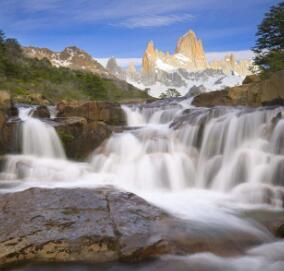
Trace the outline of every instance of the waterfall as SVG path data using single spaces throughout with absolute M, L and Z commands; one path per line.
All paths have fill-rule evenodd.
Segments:
M 153 189 L 160 190 L 178 191 L 187 188 L 195 188 L 208 189 L 223 192 L 233 191 L 237 186 L 244 185 L 253 187 L 256 185 L 281 186 L 284 175 L 283 167 L 284 163 L 283 149 L 284 143 L 284 129 L 283 108 L 250 109 L 242 108 L 221 108 L 203 109 L 192 107 L 185 109 L 179 104 L 174 103 L 161 107 L 134 106 L 130 107 L 123 107 L 128 121 L 129 126 L 133 126 L 137 128 L 120 134 L 115 134 L 99 151 L 95 152 L 91 162 L 97 172 L 101 174 L 107 174 L 115 176 L 112 180 L 113 184 L 121 186 L 126 189 L 152 191 Z
M 22 146 L 24 155 L 32 155 L 42 157 L 56 158 L 63 159 L 65 158 L 65 153 L 59 138 L 54 128 L 51 126 L 45 123 L 40 120 L 34 118 L 30 118 L 25 120 L 22 126 Z
M 80 163 L 57 158 L 64 158 L 64 152 L 54 128 L 46 123 L 30 117 L 30 110 L 20 110 L 20 115 L 23 121 L 22 133 L 23 139 L 23 154 L 8 157 L 5 171 L 0 174 L 0 191 L 11 192 L 19 191 L 32 187 L 54 188 L 59 187 L 76 188 L 80 187 L 93 188 L 103 185 L 113 185 L 118 188 L 133 192 L 154 204 L 179 217 L 187 219 L 190 223 L 193 236 L 215 236 L 232 238 L 232 246 L 242 246 L 238 238 L 244 235 L 255 236 L 260 244 L 268 245 L 276 239 L 266 230 L 257 218 L 260 212 L 264 212 L 263 219 L 275 219 L 275 212 L 283 213 L 284 185 L 284 107 L 251 108 L 235 107 L 196 108 L 190 105 L 190 101 L 181 100 L 156 101 L 150 104 L 123 106 L 129 126 L 125 131 L 115 133 L 95 151 L 88 161 Z M 246 266 L 247 253 L 237 261 L 236 266 Z M 211 266 L 209 253 L 196 254 Z M 271 253 L 277 253 L 277 247 L 271 247 Z M 254 258 L 255 263 L 261 264 L 260 258 Z M 228 270 L 221 264 L 223 270 Z
M 114 134 L 101 146 L 95 150 L 89 161 L 83 164 L 83 172 L 80 168 L 82 164 L 67 162 L 65 168 L 76 173 L 71 176 L 63 170 L 57 175 L 56 158 L 65 158 L 64 150 L 54 128 L 47 123 L 31 117 L 29 109 L 20 109 L 20 115 L 23 121 L 22 129 L 23 155 L 29 157 L 29 161 L 20 162 L 21 158 L 17 158 L 11 167 L 10 173 L 17 172 L 16 176 L 24 176 L 31 179 L 48 179 L 56 175 L 61 186 L 66 186 L 64 174 L 69 178 L 70 182 L 82 186 L 89 186 L 111 184 L 136 193 L 179 193 L 183 191 L 198 189 L 227 194 L 240 201 L 254 203 L 267 203 L 277 206 L 281 206 L 284 198 L 283 183 L 284 175 L 284 120 L 282 107 L 275 108 L 271 107 L 256 109 L 240 107 L 236 108 L 225 107 L 205 108 L 197 108 L 190 105 L 190 101 L 173 99 L 175 100 L 159 101 L 150 104 L 123 106 L 130 129 Z M 37 158 L 47 158 L 52 159 L 46 162 Z M 253 195 L 256 186 L 258 191 Z
M 64 149 L 54 127 L 43 121 L 39 119 L 34 118 L 30 115 L 34 108 L 20 108 L 19 113 L 20 118 L 23 122 L 21 131 L 22 143 L 22 153 L 25 155 L 33 155 L 39 157 L 53 158 L 64 159 L 65 155 Z

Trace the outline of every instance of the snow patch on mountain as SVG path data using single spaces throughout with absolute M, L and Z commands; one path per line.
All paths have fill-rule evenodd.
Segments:
M 181 86 L 175 86 L 174 81 L 172 85 L 165 84 L 161 81 L 156 81 L 151 84 L 144 83 L 143 80 L 136 81 L 128 77 L 127 82 L 142 90 L 148 89 L 148 93 L 152 96 L 157 98 L 169 88 L 175 88 L 182 96 L 186 95 L 193 86 L 204 86 L 207 92 L 218 90 L 221 90 L 227 87 L 232 87 L 237 85 L 241 85 L 244 77 L 234 74 L 226 75 L 221 72 L 214 72 L 210 70 L 205 70 L 207 71 L 203 71 L 191 73 L 186 73 L 182 78 L 185 83 Z

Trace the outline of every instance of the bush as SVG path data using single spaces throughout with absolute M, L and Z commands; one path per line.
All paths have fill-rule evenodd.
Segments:
M 69 100 L 87 100 L 91 99 L 117 101 L 129 98 L 148 98 L 147 93 L 138 90 L 128 85 L 128 87 L 122 87 L 114 80 L 104 79 L 92 73 L 83 71 L 77 71 L 62 67 L 56 68 L 46 59 L 39 60 L 25 57 L 19 44 L 15 39 L 6 39 L 4 33 L 0 30 L 0 88 L 7 89 L 14 95 L 28 95 L 32 93 L 38 93 L 44 95 L 47 99 L 55 102 L 62 99 Z

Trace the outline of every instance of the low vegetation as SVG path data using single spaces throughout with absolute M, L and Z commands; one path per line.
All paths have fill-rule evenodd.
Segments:
M 39 60 L 25 57 L 23 53 L 20 45 L 15 39 L 5 38 L 4 32 L 0 31 L 0 90 L 8 90 L 14 98 L 23 100 L 30 95 L 35 94 L 40 94 L 48 100 L 55 102 L 59 100 L 88 100 L 93 99 L 98 100 L 119 101 L 131 99 L 144 98 L 148 97 L 147 93 L 139 90 L 126 83 L 109 79 L 105 79 L 91 73 L 83 71 L 75 71 L 64 67 L 57 68 L 53 66 L 47 59 Z
M 181 97 L 181 95 L 177 90 L 173 88 L 170 88 L 165 91 L 166 92 L 161 93 L 160 97 L 158 97 L 162 99 L 169 98 L 174 98 Z

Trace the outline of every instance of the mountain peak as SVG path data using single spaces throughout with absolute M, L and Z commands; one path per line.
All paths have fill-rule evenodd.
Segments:
M 143 57 L 142 66 L 144 75 L 155 76 L 157 70 L 162 70 L 168 72 L 173 72 L 174 70 L 183 69 L 191 72 L 202 71 L 211 68 L 211 69 L 220 70 L 227 74 L 234 72 L 243 76 L 250 74 L 249 68 L 250 64 L 249 60 L 236 61 L 234 55 L 229 55 L 225 57 L 225 59 L 208 63 L 201 39 L 199 39 L 193 30 L 190 30 L 179 38 L 176 47 L 175 54 L 166 53 L 156 49 L 153 41 L 149 41 Z
M 155 46 L 153 41 L 152 40 L 148 42 L 146 49 L 146 53 L 149 53 L 147 54 L 153 55 L 155 52 Z
M 196 38 L 196 33 L 192 30 L 191 29 L 185 33 L 182 37 L 189 37 Z
M 187 57 L 192 60 L 197 69 L 203 69 L 207 67 L 207 61 L 201 40 L 198 39 L 195 33 L 191 30 L 190 30 L 178 40 L 176 48 L 176 54 L 181 54 Z
M 105 78 L 113 78 L 113 76 L 100 64 L 95 60 L 86 52 L 79 48 L 75 46 L 70 46 L 65 48 L 62 52 L 54 52 L 48 49 L 42 48 L 31 47 L 27 47 L 23 48 L 24 53 L 27 57 L 41 59 L 46 58 L 50 61 L 53 66 L 60 67 L 65 67 L 76 70 L 81 70 L 88 71 L 101 76 Z

